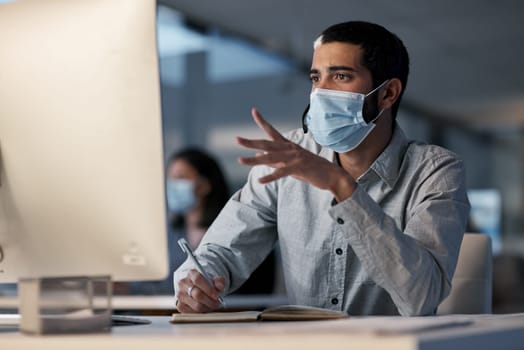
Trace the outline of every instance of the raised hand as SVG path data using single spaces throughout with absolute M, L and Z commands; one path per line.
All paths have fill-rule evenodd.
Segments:
M 240 164 L 252 166 L 257 165 L 266 165 L 275 168 L 274 172 L 259 179 L 259 183 L 268 183 L 286 176 L 291 176 L 321 189 L 330 190 L 339 201 L 351 196 L 355 187 L 354 179 L 342 167 L 312 153 L 282 136 L 276 129 L 263 118 L 256 108 L 252 108 L 252 115 L 255 122 L 268 136 L 269 140 L 260 139 L 256 140 L 237 137 L 237 141 L 241 146 L 260 151 L 253 157 L 242 157 L 238 159 Z

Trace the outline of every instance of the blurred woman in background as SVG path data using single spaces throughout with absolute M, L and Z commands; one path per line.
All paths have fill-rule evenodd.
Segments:
M 179 152 L 171 156 L 168 163 L 167 176 L 167 200 L 171 223 L 170 228 L 176 234 L 186 237 L 192 249 L 196 248 L 208 228 L 229 199 L 229 189 L 222 171 L 218 163 L 208 154 L 198 149 L 191 148 Z

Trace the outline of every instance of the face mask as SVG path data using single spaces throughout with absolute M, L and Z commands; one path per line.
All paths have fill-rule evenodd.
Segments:
M 305 117 L 305 123 L 307 127 L 311 131 L 316 142 L 321 145 L 340 153 L 348 152 L 358 147 L 374 128 L 376 126 L 374 122 L 379 118 L 383 111 L 382 109 L 368 124 L 364 121 L 363 110 L 365 98 L 369 96 L 386 84 L 388 79 L 376 88 L 367 94 L 317 88 L 310 94 L 310 107 Z
M 167 182 L 167 186 L 166 190 L 167 196 L 167 202 L 169 211 L 175 214 L 183 214 L 195 206 L 196 200 L 194 193 L 194 182 L 190 180 L 181 179 L 177 180 L 173 180 L 169 179 Z

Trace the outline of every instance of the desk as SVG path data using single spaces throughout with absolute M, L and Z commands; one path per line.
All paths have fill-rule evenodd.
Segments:
M 185 324 L 173 325 L 168 322 L 169 317 L 163 316 L 147 317 L 153 321 L 150 325 L 116 327 L 109 334 L 53 336 L 30 336 L 21 334 L 15 329 L 5 329 L 0 332 L 0 349 L 98 350 L 118 348 L 128 350 L 148 349 L 159 350 L 187 349 L 194 350 L 204 349 L 209 350 L 259 350 L 298 349 L 303 350 L 329 348 L 340 349 L 404 349 L 408 350 L 469 349 L 481 350 L 486 349 L 522 349 L 524 345 L 524 314 L 509 316 L 492 316 L 482 315 L 474 317 L 475 321 L 472 325 L 406 334 L 382 335 L 348 331 L 349 326 L 348 322 L 359 322 L 359 318 L 340 320 L 313 322 L 270 322 L 213 324 Z

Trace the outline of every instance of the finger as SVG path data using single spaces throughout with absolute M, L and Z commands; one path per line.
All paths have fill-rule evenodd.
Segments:
M 191 282 L 187 277 L 179 281 L 176 294 L 177 302 L 176 306 L 179 311 L 183 313 L 194 312 L 198 312 L 190 306 L 193 305 L 197 305 L 189 296 L 188 292 Z
M 213 279 L 215 286 L 216 289 L 221 292 L 224 290 L 225 286 L 225 278 L 223 277 L 214 277 Z
M 210 312 L 218 309 L 219 305 L 215 307 L 211 307 L 199 301 L 195 297 L 191 298 L 188 296 L 183 296 L 179 301 L 179 307 L 176 308 L 183 312 L 190 312 L 199 313 Z M 197 293 L 192 292 L 193 297 Z
M 284 166 L 286 162 L 292 161 L 294 159 L 286 152 L 275 152 L 271 153 L 259 154 L 254 157 L 239 157 L 238 160 L 240 164 L 245 165 L 251 166 L 265 164 L 263 165 L 268 165 L 274 167 L 280 167 Z
M 205 278 L 197 270 L 191 269 L 188 274 L 188 278 L 191 280 L 193 286 L 197 287 L 206 297 L 213 300 L 218 301 L 219 296 L 219 292 L 213 286 L 209 284 Z
M 179 300 L 178 304 L 177 305 L 177 310 L 181 313 L 194 313 L 197 312 L 190 307 L 190 306 L 183 302 L 184 301 Z
M 187 277 L 185 277 L 179 281 L 176 290 L 176 298 L 179 302 L 180 301 L 185 297 L 190 286 L 191 286 L 190 281 Z
M 265 120 L 255 107 L 253 107 L 251 111 L 253 119 L 260 128 L 265 131 L 268 136 L 273 140 L 275 141 L 280 140 L 285 140 L 285 138 L 270 124 L 266 121 Z
M 257 140 L 243 138 L 238 136 L 237 139 L 237 143 L 244 147 L 252 149 L 255 149 L 267 151 L 276 151 L 282 149 L 282 144 L 273 141 L 257 139 Z
M 219 301 L 211 298 L 206 294 L 202 290 L 195 286 L 191 291 L 191 300 L 189 305 L 194 309 L 200 312 L 207 312 L 212 311 L 218 309 L 221 305 Z
M 258 179 L 259 183 L 264 184 L 266 184 L 284 177 L 291 175 L 292 172 L 290 171 L 289 167 L 281 167 L 276 170 L 272 173 L 268 175 L 262 177 Z

